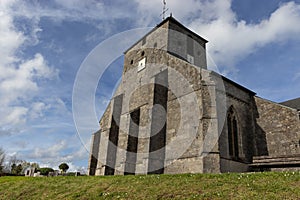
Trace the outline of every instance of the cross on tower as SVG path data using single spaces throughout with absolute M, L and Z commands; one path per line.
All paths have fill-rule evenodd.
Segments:
M 163 10 L 160 16 L 164 17 L 162 18 L 164 21 L 165 17 L 166 12 L 170 9 L 166 8 L 166 0 L 163 0 Z

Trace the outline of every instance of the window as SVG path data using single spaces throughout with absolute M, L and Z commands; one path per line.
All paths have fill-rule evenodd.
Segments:
M 143 59 L 139 61 L 138 66 L 138 72 L 142 70 L 146 67 L 146 57 L 144 58 Z
M 230 107 L 227 116 L 227 124 L 228 136 L 229 154 L 231 158 L 237 160 L 239 157 L 239 152 L 238 135 L 238 123 L 237 118 L 234 111 L 233 107 Z

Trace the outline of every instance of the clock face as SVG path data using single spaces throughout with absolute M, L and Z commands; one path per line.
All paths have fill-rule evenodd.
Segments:
M 138 72 L 142 70 L 146 67 L 146 57 L 144 58 L 138 62 Z

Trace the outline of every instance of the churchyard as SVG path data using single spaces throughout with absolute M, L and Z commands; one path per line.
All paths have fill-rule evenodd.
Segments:
M 0 177 L 0 199 L 299 199 L 300 195 L 300 172 L 264 172 L 262 173 L 236 173 L 214 174 L 198 174 L 158 175 L 114 176 L 104 176 L 52 177 Z

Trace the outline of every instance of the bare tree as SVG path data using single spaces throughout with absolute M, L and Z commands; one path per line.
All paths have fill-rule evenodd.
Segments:
M 0 173 L 1 173 L 4 166 L 3 163 L 4 165 L 5 156 L 5 152 L 0 146 Z
M 11 157 L 10 155 L 9 164 L 10 166 L 14 164 L 17 164 L 18 163 L 18 159 L 17 159 L 16 155 L 12 155 Z
M 18 159 L 16 155 L 14 155 L 10 157 L 9 164 L 10 166 L 14 164 L 16 165 L 21 164 L 25 162 L 27 162 L 20 159 Z

